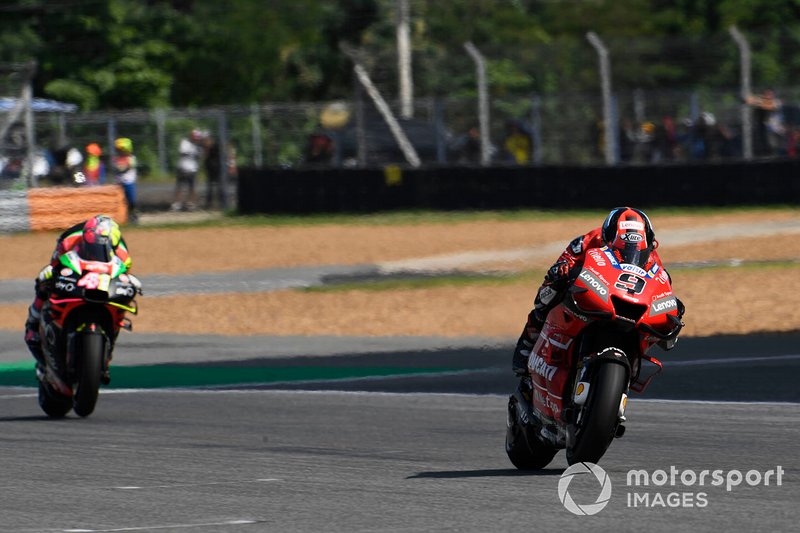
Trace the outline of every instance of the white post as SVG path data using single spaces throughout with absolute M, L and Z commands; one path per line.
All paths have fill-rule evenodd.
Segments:
M 157 137 L 158 161 L 159 171 L 162 175 L 168 173 L 168 168 L 166 146 L 166 113 L 164 109 L 159 109 L 155 111 L 156 131 Z
M 400 114 L 403 119 L 408 119 L 412 118 L 414 113 L 413 104 L 413 84 L 411 64 L 411 53 L 409 23 L 409 7 L 408 0 L 396 0 L 397 20 L 396 31 L 398 58 L 399 87 L 401 106 L 401 112 Z
M 27 146 L 27 170 L 28 174 L 27 178 L 29 187 L 38 187 L 38 178 L 35 174 L 34 170 L 35 150 L 36 139 L 35 136 L 35 128 L 33 120 L 33 112 L 32 108 L 33 102 L 33 92 L 30 82 L 23 87 L 23 99 L 25 103 L 24 118 L 25 135 Z
M 250 108 L 251 127 L 251 131 L 253 147 L 253 162 L 255 166 L 259 168 L 263 166 L 262 140 L 261 139 L 262 135 L 261 130 L 260 111 L 257 104 L 252 104 Z
M 617 164 L 617 157 L 615 125 L 613 120 L 610 60 L 608 51 L 601 39 L 593 32 L 587 32 L 586 38 L 598 53 L 599 60 L 603 103 L 603 117 L 605 129 L 605 158 L 607 164 L 612 165 Z
M 743 155 L 744 159 L 749 160 L 753 158 L 752 110 L 745 100 L 751 95 L 751 53 L 749 43 L 744 35 L 740 32 L 736 26 L 730 26 L 729 32 L 739 48 L 740 58 L 741 97 L 743 101 L 741 108 L 743 149 Z
M 491 156 L 489 109 L 488 85 L 485 62 L 484 58 L 477 48 L 470 42 L 465 42 L 464 46 L 466 50 L 472 58 L 476 65 L 478 92 L 479 122 L 481 149 L 481 164 L 485 166 L 489 165 Z
M 359 63 L 355 63 L 354 70 L 359 81 L 364 87 L 378 110 L 382 115 L 408 163 L 413 167 L 419 167 L 421 163 L 418 154 L 392 113 L 388 105 L 372 82 L 366 70 Z

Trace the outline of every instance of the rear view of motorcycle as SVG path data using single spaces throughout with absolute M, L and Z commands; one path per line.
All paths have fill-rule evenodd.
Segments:
M 568 463 L 587 462 L 598 463 L 613 440 L 624 435 L 628 395 L 630 391 L 642 393 L 661 368 L 661 363 L 647 353 L 655 344 L 670 348 L 682 328 L 683 305 L 673 293 L 669 276 L 656 264 L 649 271 L 632 264 L 622 263 L 605 247 L 587 250 L 585 263 L 570 286 L 562 303 L 552 309 L 532 350 L 528 364 L 529 375 L 522 379 L 517 389 L 509 398 L 506 439 L 506 451 L 512 463 L 519 469 L 539 469 L 548 465 L 559 450 L 565 449 Z
M 56 269 L 50 294 L 43 307 L 40 334 L 46 365 L 36 371 L 39 384 L 39 405 L 50 418 L 61 418 L 71 410 L 81 417 L 89 416 L 94 410 L 98 398 L 100 385 L 110 383 L 109 365 L 113 348 L 120 329 L 132 329 L 126 313 L 137 314 L 135 296 L 141 293 L 141 285 L 133 275 L 126 273 L 126 266 L 115 256 L 110 262 L 84 261 L 73 251 L 60 256 L 60 268 Z

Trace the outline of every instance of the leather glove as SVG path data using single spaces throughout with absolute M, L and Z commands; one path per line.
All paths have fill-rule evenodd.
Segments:
M 558 290 L 565 287 L 569 279 L 569 266 L 567 262 L 563 261 L 559 261 L 552 266 L 547 272 L 546 279 L 551 282 L 554 287 Z
M 53 275 L 53 266 L 49 264 L 43 268 L 38 274 L 37 279 L 40 282 L 45 282 L 51 279 Z
M 141 281 L 135 276 L 131 274 L 128 274 L 128 275 L 130 282 L 133 286 L 138 294 L 142 295 L 143 294 Z

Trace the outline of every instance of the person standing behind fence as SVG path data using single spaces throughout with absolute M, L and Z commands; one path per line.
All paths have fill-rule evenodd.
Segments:
M 115 181 L 122 186 L 126 199 L 128 210 L 128 218 L 131 223 L 135 223 L 139 220 L 136 211 L 136 198 L 137 164 L 135 156 L 133 154 L 133 147 L 131 139 L 127 138 L 117 138 L 114 145 L 117 153 L 113 160 L 113 169 Z
M 188 138 L 185 137 L 180 140 L 175 193 L 174 200 L 171 206 L 171 210 L 177 211 L 184 209 L 191 211 L 196 210 L 197 200 L 195 187 L 196 183 L 196 177 L 199 170 L 200 160 L 202 156 L 202 146 L 201 144 L 205 137 L 202 131 L 198 129 L 193 129 Z M 186 202 L 181 202 L 181 192 L 184 187 L 187 189 Z
M 755 155 L 760 156 L 774 155 L 776 150 L 783 146 L 783 136 L 785 132 L 782 122 L 781 112 L 782 102 L 775 95 L 774 90 L 767 89 L 760 95 L 748 95 L 744 101 L 755 109 L 754 126 L 754 147 Z
M 87 155 L 84 164 L 83 172 L 87 185 L 91 186 L 105 184 L 105 166 L 101 158 L 102 154 L 102 148 L 96 143 L 91 143 L 85 147 Z

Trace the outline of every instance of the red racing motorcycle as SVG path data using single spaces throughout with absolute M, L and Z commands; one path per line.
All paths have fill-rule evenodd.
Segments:
M 570 285 L 562 302 L 551 311 L 531 352 L 528 365 L 529 379 L 523 379 L 509 399 L 507 420 L 506 451 L 512 463 L 519 469 L 539 469 L 547 466 L 560 449 L 565 449 L 568 463 L 598 462 L 614 439 L 624 435 L 625 412 L 629 391 L 642 393 L 662 367 L 661 363 L 647 352 L 656 344 L 667 346 L 674 343 L 682 327 L 683 305 L 673 293 L 669 276 L 665 270 L 656 265 L 647 271 L 633 264 L 620 263 L 608 248 L 588 249 L 583 267 Z M 648 371 L 643 371 L 643 362 L 648 362 Z
M 81 418 L 93 413 L 98 398 L 100 385 L 109 383 L 109 365 L 114 344 L 120 329 L 131 329 L 131 323 L 125 313 L 137 314 L 135 296 L 141 293 L 141 285 L 135 277 L 126 273 L 126 267 L 115 255 L 110 262 L 89 261 L 81 259 L 76 252 L 70 251 L 60 257 L 61 266 L 56 268 L 51 282 L 49 298 L 43 304 L 40 334 L 46 365 L 37 371 L 39 386 L 39 406 L 51 418 L 61 418 L 73 409 Z

